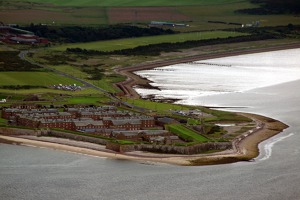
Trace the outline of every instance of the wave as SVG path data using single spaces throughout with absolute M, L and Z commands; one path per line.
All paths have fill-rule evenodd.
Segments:
M 270 158 L 272 154 L 272 147 L 277 143 L 285 139 L 294 135 L 294 133 L 291 133 L 285 136 L 280 137 L 275 139 L 264 146 L 265 153 L 264 157 L 258 160 L 258 161 L 262 161 L 266 160 Z

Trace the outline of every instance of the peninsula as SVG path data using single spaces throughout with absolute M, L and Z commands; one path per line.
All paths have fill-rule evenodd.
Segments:
M 45 147 L 104 157 L 133 160 L 144 162 L 158 162 L 182 165 L 204 165 L 230 163 L 241 161 L 252 161 L 259 153 L 257 144 L 283 131 L 287 125 L 274 119 L 252 114 L 227 112 L 203 106 L 192 106 L 177 104 L 178 99 L 157 99 L 152 97 L 142 98 L 133 87 L 156 89 L 149 80 L 138 76 L 134 72 L 169 65 L 237 55 L 288 49 L 300 48 L 299 37 L 300 25 L 297 7 L 299 3 L 293 2 L 282 5 L 277 2 L 265 1 L 188 1 L 156 1 L 155 5 L 151 2 L 131 1 L 126 3 L 87 1 L 81 3 L 61 1 L 54 3 L 50 1 L 31 0 L 27 1 L 3 0 L 0 27 L 0 142 L 4 143 Z

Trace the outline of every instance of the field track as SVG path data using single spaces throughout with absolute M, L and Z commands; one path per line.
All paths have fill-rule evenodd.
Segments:
M 189 62 L 216 58 L 233 56 L 246 54 L 250 54 L 264 52 L 272 51 L 289 49 L 300 48 L 300 43 L 293 43 L 295 44 L 290 44 L 271 47 L 266 47 L 257 49 L 243 50 L 237 50 L 230 52 L 212 53 L 203 55 L 199 55 L 182 58 L 163 61 L 142 65 L 138 65 L 119 69 L 115 70 L 119 73 L 128 77 L 127 80 L 116 84 L 124 93 L 124 95 L 129 96 L 127 97 L 139 98 L 139 96 L 136 91 L 132 88 L 133 86 L 141 84 L 145 84 L 145 79 L 142 78 L 134 74 L 133 72 L 143 70 L 147 70 L 159 67 Z

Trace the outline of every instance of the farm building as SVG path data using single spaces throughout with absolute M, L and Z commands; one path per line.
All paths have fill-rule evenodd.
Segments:
M 169 22 L 164 22 L 156 21 L 152 21 L 147 25 L 150 27 L 174 27 L 172 28 L 179 27 L 187 27 L 190 25 L 184 24 L 175 23 Z

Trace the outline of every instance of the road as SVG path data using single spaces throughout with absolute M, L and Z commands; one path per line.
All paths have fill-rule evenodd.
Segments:
M 34 52 L 33 51 L 23 50 L 24 51 L 20 51 L 19 55 L 20 59 L 24 60 L 34 65 L 36 65 L 42 68 L 44 68 L 54 72 L 65 77 L 67 77 L 75 80 L 82 83 L 83 84 L 87 87 L 93 88 L 94 89 L 103 93 L 110 98 L 124 105 L 125 106 L 132 108 L 141 112 L 145 112 L 146 110 L 146 109 L 132 105 L 126 102 L 124 102 L 122 101 L 113 94 L 112 93 L 105 90 L 92 84 L 88 82 L 78 78 L 66 73 L 60 71 L 52 68 L 45 65 L 40 64 L 33 61 L 27 58 L 27 54 L 30 52 Z
M 37 63 L 31 60 L 26 57 L 27 55 L 30 51 L 26 50 L 24 50 L 20 52 L 18 56 L 20 57 L 20 59 L 24 60 L 34 65 L 36 65 L 40 67 L 45 68 L 58 74 L 75 80 L 82 83 L 83 84 L 87 87 L 89 87 L 101 92 L 102 92 L 110 96 L 111 94 L 111 93 L 90 83 L 81 79 L 78 78 L 71 75 L 57 70 L 49 67 L 48 66 Z

